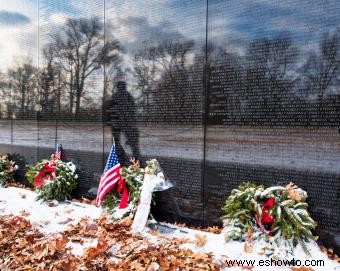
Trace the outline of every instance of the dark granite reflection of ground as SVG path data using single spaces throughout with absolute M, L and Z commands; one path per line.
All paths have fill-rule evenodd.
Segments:
M 340 173 L 340 135 L 336 128 L 322 128 L 318 129 L 306 128 L 247 128 L 219 126 L 209 126 L 207 130 L 206 157 L 207 161 L 232 163 L 253 166 L 264 166 L 329 173 Z M 203 141 L 204 135 L 202 126 L 158 125 L 137 125 L 139 133 L 139 146 L 142 157 L 178 157 L 191 160 L 201 160 L 203 156 Z M 58 141 L 67 149 L 94 152 L 101 152 L 109 149 L 112 142 L 111 128 L 109 126 L 104 129 L 102 123 L 70 122 L 59 122 L 57 131 Z M 36 146 L 39 136 L 39 147 L 49 147 L 54 146 L 56 133 L 53 122 L 20 121 L 16 120 L 13 126 L 13 145 Z M 10 121 L 0 121 L 0 144 L 11 144 Z M 127 139 L 122 135 L 121 142 L 127 154 L 132 155 L 132 149 L 125 143 Z

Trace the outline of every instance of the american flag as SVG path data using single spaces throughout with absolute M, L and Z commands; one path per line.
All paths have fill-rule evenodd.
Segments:
M 120 165 L 114 146 L 112 146 L 104 171 L 101 177 L 98 189 L 96 201 L 97 206 L 101 206 L 103 198 L 104 198 L 107 193 L 109 193 L 120 179 L 121 178 L 120 171 Z
M 63 145 L 59 144 L 56 149 L 55 156 L 56 158 L 60 160 L 62 155 L 62 146 Z

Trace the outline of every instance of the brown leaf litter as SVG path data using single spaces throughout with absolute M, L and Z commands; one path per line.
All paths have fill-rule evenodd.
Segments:
M 130 270 L 134 271 L 181 270 L 193 271 L 202 270 L 208 270 L 215 271 L 220 270 L 219 266 L 213 262 L 213 255 L 194 251 L 179 246 L 188 240 L 165 237 L 161 237 L 159 242 L 152 242 L 139 234 L 133 233 L 129 231 L 132 221 L 128 218 L 115 223 L 104 216 L 96 220 L 83 219 L 76 225 L 71 225 L 62 233 L 58 234 L 44 235 L 34 228 L 29 221 L 22 217 L 14 216 L 0 216 L 0 264 L 1 270 L 32 270 L 43 271 L 47 270 L 56 271 L 117 271 Z M 66 244 L 77 241 L 81 243 L 84 238 L 96 238 L 98 241 L 96 245 L 85 250 L 82 256 L 76 256 L 71 253 L 71 248 Z M 204 237 L 199 237 L 200 243 L 204 243 Z

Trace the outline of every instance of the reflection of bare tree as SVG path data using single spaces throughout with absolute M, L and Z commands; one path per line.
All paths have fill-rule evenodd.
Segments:
M 248 48 L 247 57 L 246 78 L 245 80 L 247 96 L 249 98 L 247 103 L 250 109 L 251 114 L 258 115 L 257 119 L 261 121 L 267 116 L 276 119 L 282 114 L 284 103 L 289 97 L 290 92 L 296 79 L 293 76 L 295 67 L 294 66 L 297 60 L 297 48 L 293 46 L 290 36 L 283 36 L 281 37 L 269 39 L 265 38 L 253 41 Z
M 49 45 L 43 49 L 42 55 L 43 65 L 39 68 L 39 86 L 40 84 L 39 92 L 40 104 L 42 116 L 53 113 L 60 110 L 59 106 L 60 106 L 61 81 L 61 72 L 58 66 L 55 62 L 55 52 L 53 46 Z
M 141 91 L 143 102 L 144 113 L 148 115 L 149 102 L 151 93 L 155 90 L 156 82 L 156 74 L 157 70 L 156 61 L 156 47 L 150 45 L 144 42 L 144 48 L 140 50 L 135 54 L 134 59 L 135 64 L 134 67 L 134 75 L 137 81 L 137 88 Z
M 212 43 L 200 49 L 195 48 L 194 42 L 189 40 L 165 40 L 161 42 L 144 42 L 142 47 L 134 53 L 133 68 L 123 61 L 121 44 L 111 36 L 104 37 L 103 23 L 97 18 L 89 19 L 69 19 L 43 48 L 38 72 L 27 60 L 0 75 L 0 92 L 1 102 L 0 109 L 2 118 L 12 116 L 14 111 L 17 117 L 26 118 L 35 116 L 36 111 L 41 110 L 42 116 L 56 116 L 56 112 L 69 116 L 75 113 L 90 114 L 100 116 L 99 103 L 94 94 L 85 95 L 87 90 L 94 89 L 99 84 L 89 77 L 97 73 L 104 76 L 103 87 L 103 109 L 110 105 L 114 88 L 117 83 L 117 72 L 121 70 L 121 66 L 126 66 L 125 73 L 130 67 L 135 80 L 136 92 L 140 94 L 135 114 L 143 113 L 141 120 L 163 122 L 190 123 L 202 120 L 202 104 L 206 98 L 203 94 L 204 86 L 208 86 L 209 96 L 207 100 L 209 121 L 216 124 L 255 125 L 306 125 L 337 124 L 340 116 L 340 95 L 338 88 L 340 81 L 340 30 L 324 34 L 320 41 L 319 48 L 302 55 L 289 35 L 253 40 L 240 49 L 233 46 L 224 46 L 214 47 Z
M 194 41 L 188 41 L 182 42 L 176 41 L 165 41 L 155 46 L 146 46 L 141 50 L 135 54 L 135 65 L 134 69 L 137 80 L 137 86 L 141 91 L 143 99 L 143 111 L 147 116 L 149 121 L 153 117 L 158 120 L 184 122 L 189 120 L 193 120 L 194 116 L 200 117 L 201 109 L 201 102 L 202 86 L 201 81 L 195 81 L 196 77 L 193 74 L 195 63 L 189 57 L 194 47 Z
M 208 44 L 207 49 L 206 71 L 208 74 L 207 78 L 209 79 L 209 96 L 208 105 L 209 123 L 219 122 L 218 112 L 223 111 L 225 121 L 231 121 L 240 118 L 242 109 L 242 101 L 244 98 L 244 92 L 242 92 L 242 85 L 244 77 L 242 57 L 233 52 L 229 52 L 225 49 L 220 47 L 215 47 L 211 44 Z M 205 57 L 203 53 L 201 57 Z
M 75 111 L 77 115 L 80 111 L 81 99 L 84 95 L 85 83 L 91 74 L 100 69 L 105 65 L 111 63 L 117 59 L 117 54 L 120 49 L 118 41 L 114 40 L 104 44 L 104 36 L 103 25 L 98 18 L 92 18 L 90 19 L 69 19 L 65 25 L 61 30 L 60 34 L 52 37 L 53 41 L 52 41 L 55 51 L 56 60 L 60 64 L 66 79 L 69 88 L 70 110 L 72 112 L 75 104 Z
M 14 110 L 19 109 L 18 117 L 29 117 L 31 112 L 32 113 L 36 111 L 37 97 L 37 87 L 38 83 L 37 76 L 37 69 L 28 63 L 31 61 L 25 61 L 24 63 L 15 68 L 9 70 L 8 75 L 9 85 L 12 91 L 12 98 L 14 102 Z
M 9 87 L 8 81 L 7 74 L 3 73 L 0 72 L 0 98 L 2 102 L 0 104 L 0 117 L 3 118 L 7 118 L 11 116 L 11 103 Z
M 331 86 L 339 83 L 336 77 L 340 70 L 340 30 L 332 34 L 326 33 L 320 43 L 319 49 L 319 53 L 314 52 L 310 54 L 303 68 L 302 74 L 304 79 L 303 82 L 304 88 L 307 92 L 307 94 L 317 95 L 318 101 L 318 115 L 320 119 L 322 118 L 323 102 L 324 101 L 326 92 Z

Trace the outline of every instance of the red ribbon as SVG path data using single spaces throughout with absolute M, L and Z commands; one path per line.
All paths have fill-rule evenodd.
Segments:
M 125 180 L 124 181 L 123 177 L 120 177 L 119 182 L 118 180 L 117 192 L 121 194 L 122 194 L 121 200 L 120 203 L 119 209 L 123 209 L 127 207 L 128 206 L 129 194 Z
M 35 187 L 38 187 L 44 184 L 45 181 L 53 179 L 56 177 L 55 172 L 56 163 L 54 161 L 50 161 L 50 162 L 45 164 L 44 167 L 45 169 L 42 170 L 38 172 L 34 179 L 34 183 Z
M 268 235 L 272 235 L 272 234 L 271 230 L 267 231 L 264 226 L 264 224 L 271 225 L 274 221 L 275 218 L 274 217 L 271 213 L 270 215 L 270 209 L 272 209 L 275 205 L 275 198 L 269 198 L 262 207 L 262 216 L 261 220 L 256 212 L 255 217 L 255 218 L 258 225 L 262 231 L 267 233 Z

